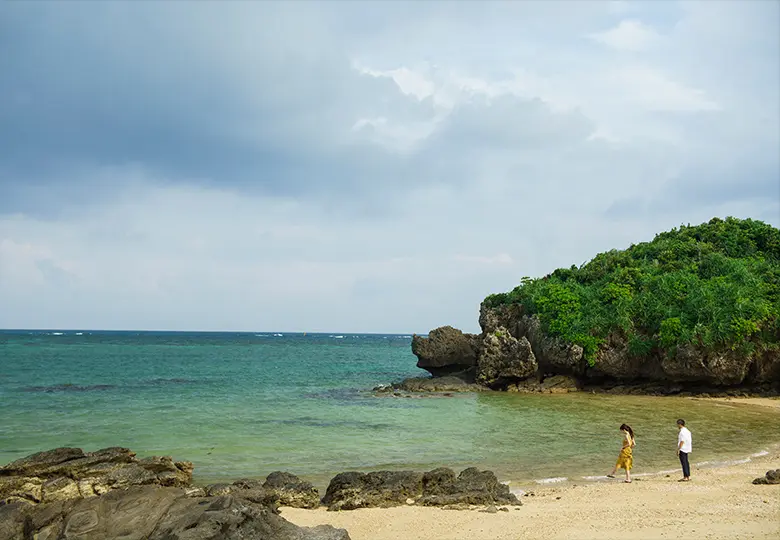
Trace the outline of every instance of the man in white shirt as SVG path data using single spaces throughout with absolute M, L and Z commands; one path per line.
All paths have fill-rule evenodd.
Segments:
M 685 426 L 685 421 L 682 419 L 677 419 L 677 426 L 679 431 L 678 436 L 677 454 L 681 463 L 683 471 L 683 477 L 680 481 L 690 481 L 690 467 L 688 457 L 692 450 L 692 439 L 691 432 Z

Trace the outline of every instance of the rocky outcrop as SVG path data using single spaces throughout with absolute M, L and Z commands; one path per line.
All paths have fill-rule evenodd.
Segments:
M 504 504 L 520 506 L 522 503 L 509 490 L 508 486 L 500 483 L 492 471 L 480 471 L 474 467 L 463 470 L 456 478 L 453 470 L 446 468 L 438 468 L 423 475 L 423 492 L 418 504 L 429 506 L 472 505 L 487 505 Z
M 526 379 L 537 372 L 538 366 L 529 341 L 524 337 L 518 339 L 511 335 L 505 327 L 499 326 L 493 331 L 485 335 L 477 358 L 476 382 L 489 387 L 505 387 L 510 383 Z
M 300 508 L 317 508 L 320 504 L 319 492 L 310 483 L 302 480 L 293 474 L 285 472 L 272 472 L 263 483 L 255 480 L 242 479 L 229 484 L 225 483 L 210 484 L 202 488 L 194 488 L 202 492 L 202 496 L 221 496 L 233 494 L 256 503 L 278 506 L 284 506 Z
M 692 381 L 712 383 L 728 386 L 741 384 L 746 378 L 753 359 L 750 355 L 730 350 L 714 352 L 706 352 L 689 345 L 682 347 L 677 347 L 675 355 L 663 356 L 660 360 L 661 368 L 666 378 L 676 381 Z
M 233 494 L 213 497 L 190 498 L 184 488 L 161 487 L 154 484 L 113 491 L 99 497 L 73 499 L 35 505 L 18 502 L 0 506 L 0 540 L 21 540 L 25 539 L 48 540 L 113 540 L 236 540 L 253 538 L 271 540 L 350 540 L 346 530 L 325 525 L 311 528 L 299 527 L 283 519 L 275 508 Z
M 754 484 L 780 484 L 780 468 L 775 470 L 770 470 L 766 472 L 764 477 L 755 478 L 752 482 Z
M 375 392 L 382 394 L 401 392 L 472 392 L 487 391 L 488 388 L 479 384 L 466 382 L 463 378 L 455 376 L 441 376 L 443 377 L 412 378 L 406 379 L 399 383 L 374 388 Z
M 60 448 L 31 455 L 0 468 L 0 503 L 16 502 L 41 503 L 92 497 L 104 494 L 112 490 L 138 485 L 187 486 L 191 484 L 193 465 L 189 462 L 183 461 L 175 462 L 169 457 L 152 457 L 139 460 L 128 448 L 113 447 L 86 454 L 79 448 Z
M 528 393 L 566 393 L 578 391 L 578 382 L 572 377 L 561 375 L 557 375 L 545 378 L 541 383 L 535 379 L 527 379 L 516 384 L 511 384 L 505 389 L 509 392 Z
M 624 387 L 630 387 L 632 393 L 670 394 L 688 391 L 713 394 L 735 388 L 749 389 L 764 395 L 774 395 L 780 392 L 780 350 L 760 350 L 749 354 L 729 349 L 710 351 L 695 345 L 680 346 L 670 354 L 653 349 L 640 356 L 633 353 L 627 339 L 618 332 L 608 336 L 597 352 L 592 366 L 586 361 L 582 347 L 548 335 L 537 316 L 525 314 L 522 305 L 508 304 L 491 307 L 483 303 L 480 307 L 479 324 L 483 332 L 478 336 L 463 334 L 448 326 L 431 332 L 437 345 L 422 341 L 413 342 L 413 350 L 420 360 L 418 367 L 437 366 L 429 371 L 435 376 L 426 383 L 406 381 L 400 385 L 409 391 L 456 391 L 437 382 L 437 374 L 457 372 L 464 369 L 464 354 L 454 354 L 453 350 L 468 351 L 469 362 L 474 358 L 472 382 L 485 388 L 518 392 L 570 392 L 582 387 L 604 387 L 617 394 Z M 565 377 L 565 385 L 546 383 L 560 376 Z M 460 384 L 460 391 L 475 391 Z
M 202 488 L 191 485 L 193 467 L 191 462 L 175 462 L 169 457 L 152 457 L 138 460 L 130 449 L 115 447 L 87 453 L 77 448 L 60 448 L 31 455 L 0 468 L 0 540 L 110 540 L 116 538 L 162 540 L 227 540 L 253 538 L 272 540 L 349 540 L 346 531 L 328 526 L 302 529 L 277 516 L 279 505 L 313 508 L 319 505 L 319 495 L 312 485 L 291 474 L 282 472 L 270 473 L 264 483 L 252 480 L 240 480 L 231 484 L 213 484 Z
M 331 480 L 322 501 L 331 510 L 350 510 L 369 507 L 388 507 L 406 504 L 407 499 L 416 499 L 422 494 L 422 474 L 409 471 L 379 471 L 370 473 L 350 472 L 340 473 Z
M 431 331 L 427 338 L 414 335 L 412 341 L 412 351 L 418 359 L 417 367 L 427 370 L 434 376 L 443 376 L 459 373 L 464 378 L 473 377 L 473 371 L 477 361 L 477 352 L 479 348 L 479 336 L 464 333 L 450 326 L 444 326 Z
M 310 483 L 302 480 L 290 473 L 286 472 L 273 472 L 267 476 L 266 480 L 262 487 L 271 493 L 274 498 L 274 502 L 280 506 L 284 506 L 300 508 L 317 508 L 320 504 L 320 498 L 317 489 Z
M 388 507 L 413 504 L 429 506 L 521 504 L 506 485 L 499 483 L 494 473 L 470 468 L 463 471 L 457 477 L 452 469 L 440 468 L 426 473 L 407 471 L 394 472 L 390 471 L 382 471 L 367 473 L 351 472 L 341 473 L 331 480 L 322 503 L 328 506 L 328 510 L 348 510 L 370 507 Z

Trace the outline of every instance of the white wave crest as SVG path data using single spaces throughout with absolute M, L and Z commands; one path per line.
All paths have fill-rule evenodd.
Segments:
M 541 484 L 547 484 L 564 482 L 568 480 L 568 477 L 553 477 L 551 478 L 547 478 L 535 480 L 536 483 Z

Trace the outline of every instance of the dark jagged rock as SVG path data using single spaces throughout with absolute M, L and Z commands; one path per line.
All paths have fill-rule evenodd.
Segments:
M 497 387 L 506 387 L 507 384 L 528 378 L 537 372 L 538 366 L 530 344 L 524 336 L 518 339 L 511 335 L 505 327 L 499 326 L 493 331 L 485 335 L 478 356 L 476 382 L 492 388 Z
M 0 506 L 0 540 L 20 540 L 24 539 L 49 540 L 59 539 L 100 540 L 118 539 L 129 540 L 241 540 L 251 538 L 269 540 L 350 540 L 346 530 L 325 525 L 311 528 L 299 527 L 282 519 L 273 508 L 233 495 L 203 498 L 192 498 L 187 496 L 184 489 L 155 486 L 134 486 L 124 490 L 113 491 L 100 497 L 62 501 L 37 506 L 21 503 Z
M 367 507 L 389 507 L 404 504 L 408 498 L 416 499 L 422 494 L 422 474 L 410 471 L 379 471 L 370 473 L 350 472 L 340 473 L 331 480 L 322 501 L 331 511 L 338 510 L 349 510 Z
M 277 504 L 281 506 L 285 506 L 301 508 L 317 508 L 320 504 L 320 497 L 316 488 L 310 483 L 302 480 L 296 476 L 290 473 L 277 471 L 268 475 L 266 480 L 262 487 L 272 494 Z
M 391 472 L 383 471 L 369 473 L 349 472 L 340 474 L 332 479 L 323 500 L 330 510 L 348 510 L 367 507 L 386 507 L 413 504 L 454 508 L 468 507 L 469 505 L 522 504 L 509 491 L 508 486 L 499 483 L 494 473 L 470 468 L 463 471 L 457 476 L 450 468 L 440 468 L 422 474 L 410 471 Z
M 0 468 L 0 502 L 24 501 L 36 503 L 92 497 L 117 489 L 138 485 L 152 484 L 160 486 L 187 486 L 191 483 L 193 466 L 190 462 L 175 462 L 169 457 L 154 457 L 138 460 L 133 452 L 126 448 L 112 447 L 89 453 L 77 448 L 60 448 L 31 455 Z
M 764 477 L 755 478 L 752 482 L 754 484 L 780 484 L 780 468 L 775 470 L 770 470 L 766 472 Z
M 203 488 L 191 486 L 193 466 L 190 462 L 175 462 L 169 457 L 151 457 L 138 460 L 129 449 L 115 447 L 88 453 L 76 448 L 60 448 L 31 455 L 0 468 L 0 540 L 110 540 L 120 538 L 124 540 L 233 540 L 255 538 L 267 540 L 349 540 L 346 531 L 328 526 L 309 528 L 297 527 L 278 516 L 278 504 L 313 508 L 319 504 L 318 493 L 311 485 L 288 473 L 271 473 L 263 484 L 253 480 L 240 480 L 230 484 L 213 484 Z
M 461 373 L 466 377 L 473 374 L 473 370 L 477 362 L 477 353 L 479 346 L 479 336 L 464 333 L 450 326 L 444 326 L 430 331 L 428 338 L 415 335 L 412 340 L 412 352 L 418 358 L 417 367 L 427 370 L 434 376 L 441 376 Z
M 457 478 L 452 470 L 445 468 L 436 469 L 425 474 L 423 480 L 423 495 L 417 503 L 428 506 L 469 505 L 485 505 L 506 504 L 521 505 L 520 501 L 509 490 L 508 486 L 500 483 L 492 471 L 480 471 L 474 467 L 465 469 Z

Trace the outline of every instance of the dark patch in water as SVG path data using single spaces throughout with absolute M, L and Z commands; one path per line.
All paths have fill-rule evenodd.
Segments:
M 118 387 L 115 385 L 102 384 L 96 385 L 89 385 L 83 386 L 71 384 L 57 384 L 59 385 L 45 386 L 31 386 L 22 388 L 22 391 L 34 393 L 37 392 L 43 393 L 62 392 L 79 392 L 100 391 L 113 389 Z
M 137 384 L 120 385 L 108 384 L 80 385 L 67 383 L 48 386 L 30 386 L 21 388 L 22 391 L 32 393 L 75 392 L 79 392 L 102 391 L 123 388 L 132 388 L 155 387 L 163 386 L 171 384 L 192 384 L 205 382 L 192 379 L 180 378 L 158 378 L 144 381 Z
M 257 420 L 256 422 L 260 424 L 301 425 L 311 427 L 345 427 L 359 429 L 380 430 L 393 428 L 394 426 L 390 424 L 361 422 L 359 421 L 335 420 L 322 420 L 311 417 L 302 417 L 293 419 L 267 420 Z

